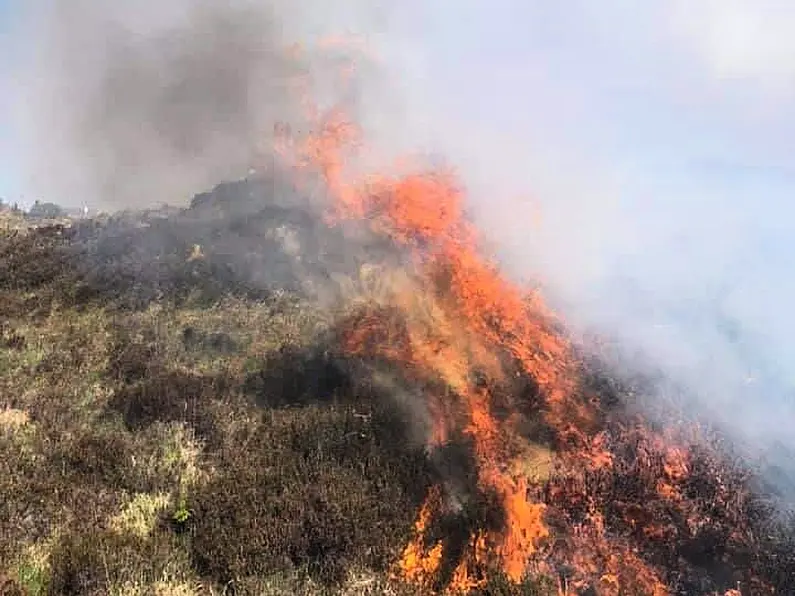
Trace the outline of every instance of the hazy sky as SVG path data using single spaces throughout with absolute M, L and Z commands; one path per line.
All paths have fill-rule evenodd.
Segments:
M 440 1 L 407 0 L 384 23 L 363 19 L 360 29 L 376 31 L 409 118 L 390 129 L 390 113 L 383 114 L 385 142 L 402 143 L 444 152 L 472 186 L 474 211 L 507 264 L 518 274 L 539 275 L 577 323 L 597 325 L 623 338 L 628 349 L 641 348 L 701 395 L 701 405 L 744 433 L 780 439 L 793 447 L 791 396 L 795 381 L 795 274 L 795 36 L 795 3 L 770 0 L 573 0 L 563 3 L 538 0 Z M 15 161 L 15 134 L 0 134 L 0 195 L 13 196 L 26 191 Z M 0 0 L 0 32 L 14 31 L 14 12 L 21 0 Z M 0 71 L 8 81 L 17 54 L 4 33 Z M 5 106 L 0 102 L 0 131 L 14 131 Z M 21 39 L 22 51 L 37 39 Z
M 700 409 L 765 449 L 775 440 L 794 447 L 792 395 L 795 382 L 795 317 L 790 306 L 795 302 L 795 225 L 791 195 L 795 187 L 795 45 L 789 32 L 795 30 L 795 4 L 749 0 L 628 2 L 457 2 L 454 13 L 440 2 L 427 9 L 416 37 L 429 48 L 421 105 L 436 104 L 428 124 L 466 157 L 465 173 L 478 180 L 476 205 L 510 264 L 519 272 L 537 273 L 567 303 L 568 318 L 619 335 L 626 350 L 639 349 L 697 395 Z
M 13 8 L 14 0 L 0 0 L 0 82 L 0 134 L 0 197 L 16 195 L 21 191 L 18 178 L 15 174 L 15 166 L 12 159 L 14 142 L 9 112 L 10 108 L 9 104 L 8 81 L 11 76 L 12 49 L 11 32 L 13 25 Z
M 792 389 L 795 385 L 795 203 L 795 37 L 795 3 L 761 0 L 570 1 L 565 3 L 468 0 L 455 3 L 418 3 L 410 30 L 424 55 L 423 74 L 409 87 L 429 114 L 422 128 L 457 157 L 475 190 L 475 209 L 509 264 L 519 273 L 537 273 L 565 303 L 570 319 L 604 328 L 622 337 L 628 349 L 640 348 L 702 395 L 699 402 L 717 417 L 749 434 L 780 437 L 795 446 Z

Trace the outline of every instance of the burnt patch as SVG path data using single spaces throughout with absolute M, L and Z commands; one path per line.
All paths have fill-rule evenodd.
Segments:
M 66 250 L 72 236 L 70 232 L 48 228 L 39 228 L 24 232 L 0 232 L 0 313 L 7 317 L 29 317 L 38 318 L 48 315 L 54 304 L 74 305 L 76 290 L 80 276 L 70 262 Z
M 222 332 L 216 332 L 208 333 L 189 326 L 183 329 L 181 337 L 182 343 L 186 350 L 197 352 L 206 352 L 224 355 L 232 355 L 239 351 L 239 347 L 236 342 L 229 334 Z

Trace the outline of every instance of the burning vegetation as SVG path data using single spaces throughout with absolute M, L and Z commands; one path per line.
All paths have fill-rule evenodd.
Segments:
M 512 285 L 479 250 L 477 232 L 464 216 L 462 191 L 448 173 L 429 172 L 340 185 L 326 222 L 310 205 L 280 203 L 274 195 L 294 193 L 289 183 L 266 178 L 225 185 L 195 199 L 188 209 L 167 214 L 128 214 L 56 228 L 6 232 L 0 246 L 3 309 L 0 438 L 4 593 L 261 593 L 676 594 L 788 594 L 795 570 L 791 533 L 754 489 L 753 476 L 706 430 L 683 424 L 664 428 L 649 423 L 633 409 L 633 397 L 644 390 L 612 376 L 568 340 L 563 323 L 545 308 L 539 296 Z
M 429 590 L 465 593 L 486 588 L 494 570 L 516 586 L 529 577 L 554 577 L 557 594 L 601 594 L 738 593 L 776 593 L 777 587 L 748 563 L 762 564 L 758 532 L 759 504 L 750 494 L 750 477 L 729 466 L 707 442 L 706 432 L 690 424 L 657 429 L 630 411 L 631 404 L 589 383 L 590 370 L 540 296 L 512 285 L 480 251 L 477 231 L 464 215 L 464 194 L 452 172 L 428 171 L 397 176 L 375 175 L 354 183 L 345 178 L 345 157 L 359 140 L 356 128 L 337 111 L 298 152 L 300 166 L 319 169 L 335 207 L 332 221 L 356 220 L 390 241 L 406 256 L 401 276 L 379 270 L 375 289 L 363 292 L 360 304 L 340 323 L 339 348 L 343 353 L 389 369 L 417 394 L 427 422 L 425 445 L 440 474 L 418 512 L 413 534 L 396 565 L 397 575 Z

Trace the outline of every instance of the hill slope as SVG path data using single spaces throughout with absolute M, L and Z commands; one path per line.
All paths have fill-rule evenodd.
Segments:
M 406 305 L 394 299 L 396 286 L 424 297 L 408 249 L 384 230 L 326 226 L 318 210 L 272 178 L 229 183 L 196 198 L 187 210 L 127 214 L 60 227 L 4 232 L 0 241 L 0 536 L 2 594 L 140 594 L 423 593 L 454 584 L 465 569 L 471 593 L 506 594 L 643 594 L 652 583 L 672 594 L 722 594 L 739 585 L 743 593 L 787 593 L 795 576 L 792 544 L 751 489 L 749 475 L 704 438 L 670 440 L 688 454 L 681 462 L 658 430 L 625 409 L 633 389 L 581 361 L 579 395 L 597 415 L 580 419 L 567 409 L 572 435 L 539 418 L 539 382 L 508 356 L 498 356 L 515 380 L 492 387 L 485 355 L 465 377 L 477 387 L 479 374 L 511 415 L 522 408 L 521 471 L 525 496 L 543 504 L 545 535 L 532 545 L 536 559 L 520 582 L 511 581 L 509 569 L 467 542 L 473 537 L 504 533 L 510 514 L 482 484 L 490 472 L 470 438 L 454 434 L 430 442 L 438 417 L 423 396 L 444 394 L 455 405 L 464 395 L 453 373 L 415 374 L 432 356 L 417 354 L 416 330 L 440 326 L 447 312 L 443 296 Z M 440 489 L 437 517 L 420 529 L 421 513 Z M 578 436 L 591 445 L 584 460 L 567 455 L 581 448 Z M 587 458 L 609 454 L 609 467 Z M 454 421 L 461 413 L 455 408 L 444 415 Z

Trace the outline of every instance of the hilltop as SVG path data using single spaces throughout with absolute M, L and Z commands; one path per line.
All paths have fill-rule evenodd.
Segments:
M 784 593 L 795 577 L 795 544 L 753 488 L 752 475 L 723 450 L 717 438 L 671 439 L 686 456 L 662 441 L 665 431 L 643 421 L 627 406 L 643 387 L 615 377 L 596 363 L 582 361 L 578 395 L 596 414 L 576 418 L 570 409 L 571 436 L 541 421 L 540 383 L 505 355 L 499 363 L 513 374 L 511 383 L 492 383 L 488 367 L 466 371 L 466 384 L 489 387 L 511 415 L 521 403 L 522 469 L 512 473 L 528 484 L 525 496 L 544 504 L 545 533 L 536 543 L 538 564 L 517 583 L 497 560 L 468 558 L 469 537 L 504 532 L 507 512 L 480 483 L 486 472 L 475 445 L 456 435 L 431 443 L 436 417 L 423 395 L 464 396 L 452 376 L 412 370 L 432 356 L 417 356 L 416 330 L 448 324 L 444 293 L 420 302 L 421 316 L 394 301 L 396 286 L 423 297 L 409 250 L 380 228 L 329 224 L 316 204 L 298 197 L 290 185 L 274 176 L 223 184 L 194 198 L 188 208 L 124 212 L 96 219 L 58 221 L 35 229 L 19 221 L 0 230 L 0 526 L 0 591 L 4 594 L 421 594 L 453 584 L 461 568 L 480 575 L 471 583 L 471 594 L 640 594 L 652 582 L 680 594 Z M 446 496 L 438 519 L 426 529 L 418 526 L 437 486 Z M 610 465 L 568 455 L 581 448 L 579 440 L 588 441 L 588 458 L 607 453 Z M 409 569 L 411 544 L 417 560 L 436 565 L 428 575 Z M 352 348 L 352 337 L 359 332 L 367 336 Z

